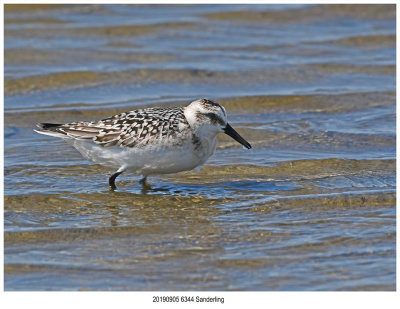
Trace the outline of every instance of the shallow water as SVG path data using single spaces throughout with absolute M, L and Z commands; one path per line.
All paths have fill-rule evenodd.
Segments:
M 391 5 L 18 5 L 5 8 L 4 226 L 5 290 L 386 290 L 395 290 L 396 189 L 395 110 L 395 7 Z M 228 111 L 230 123 L 253 145 L 249 152 L 227 136 L 220 136 L 217 151 L 201 170 L 150 178 L 151 189 L 143 190 L 134 175 L 124 174 L 118 178 L 118 191 L 108 191 L 107 177 L 113 172 L 84 160 L 63 141 L 36 134 L 32 129 L 37 122 L 62 122 L 99 119 L 138 107 L 183 105 L 202 96 L 218 100 Z

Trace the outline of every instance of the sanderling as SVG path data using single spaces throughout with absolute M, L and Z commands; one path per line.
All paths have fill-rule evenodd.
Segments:
M 152 108 L 140 109 L 120 114 L 98 121 L 87 122 L 81 121 L 64 124 L 41 123 L 37 124 L 40 130 L 34 130 L 38 133 L 61 138 L 78 150 L 84 158 L 117 171 L 109 178 L 109 186 L 115 190 L 115 180 L 117 176 L 126 171 L 130 171 L 137 175 L 142 175 L 141 183 L 145 186 L 148 175 L 167 174 L 190 170 L 202 165 L 215 152 L 217 141 L 217 134 L 223 132 L 230 136 L 249 150 L 252 146 L 236 132 L 228 123 L 225 108 L 216 102 L 206 99 L 201 99 L 192 102 L 187 107 L 165 108 Z

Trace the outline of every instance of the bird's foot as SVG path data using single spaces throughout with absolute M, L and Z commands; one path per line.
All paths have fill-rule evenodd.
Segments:
M 143 189 L 151 189 L 151 185 L 147 182 L 147 177 L 143 177 L 139 182 L 142 186 Z

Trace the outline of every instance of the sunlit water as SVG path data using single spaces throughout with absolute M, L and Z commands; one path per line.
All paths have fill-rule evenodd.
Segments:
M 395 99 L 395 7 L 391 5 L 187 5 L 131 6 L 115 5 L 37 6 L 5 6 L 5 106 L 4 149 L 5 181 L 4 216 L 5 290 L 395 290 L 395 204 L 396 200 Z M 36 122 L 65 122 L 77 120 L 95 120 L 140 107 L 182 105 L 203 97 L 218 100 L 228 110 L 229 122 L 254 146 L 251 151 L 244 149 L 227 136 L 221 136 L 216 153 L 201 170 L 150 178 L 151 189 L 143 190 L 136 176 L 125 174 L 118 178 L 118 191 L 108 191 L 107 179 L 113 171 L 83 160 L 76 151 L 60 140 L 36 134 L 33 130 Z

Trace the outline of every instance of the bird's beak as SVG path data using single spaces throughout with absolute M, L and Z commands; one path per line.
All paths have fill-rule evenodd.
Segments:
M 241 137 L 228 123 L 224 129 L 223 128 L 224 132 L 225 133 L 241 144 L 248 149 L 252 148 L 251 147 L 251 145 L 242 137 Z

